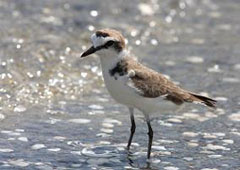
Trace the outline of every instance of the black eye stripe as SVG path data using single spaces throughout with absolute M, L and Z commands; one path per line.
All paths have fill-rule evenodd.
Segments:
M 98 51 L 102 49 L 109 49 L 107 48 L 111 47 L 117 51 L 118 52 L 120 52 L 123 48 L 120 43 L 121 42 L 117 41 L 110 40 L 103 45 L 96 47 L 95 48 L 96 51 Z
M 110 40 L 103 45 L 96 47 L 96 50 L 100 50 L 104 48 L 106 48 L 106 49 L 113 45 L 115 42 L 116 41 Z
M 115 41 L 112 40 L 108 41 L 107 44 L 106 42 L 104 46 L 106 47 L 104 48 L 107 48 L 113 45 L 115 43 L 113 42 Z

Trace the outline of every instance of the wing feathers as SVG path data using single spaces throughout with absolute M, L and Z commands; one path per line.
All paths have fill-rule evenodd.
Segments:
M 196 94 L 192 93 L 181 88 L 161 74 L 151 69 L 146 67 L 139 63 L 135 60 L 134 60 L 130 58 L 127 59 L 122 61 L 118 63 L 116 67 L 109 71 L 113 77 L 115 73 L 118 73 L 120 77 L 121 76 L 127 77 L 127 80 L 126 85 L 131 88 L 135 90 L 139 95 L 148 98 L 152 98 L 163 97 L 167 100 L 171 101 L 176 104 L 179 105 L 183 103 L 184 102 L 199 102 L 204 104 L 207 106 L 211 107 L 215 107 L 216 103 L 216 101 L 210 98 Z

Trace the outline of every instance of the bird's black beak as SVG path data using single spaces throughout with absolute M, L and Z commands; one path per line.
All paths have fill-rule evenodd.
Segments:
M 96 52 L 98 49 L 93 46 L 92 46 L 82 54 L 81 57 L 85 57 Z

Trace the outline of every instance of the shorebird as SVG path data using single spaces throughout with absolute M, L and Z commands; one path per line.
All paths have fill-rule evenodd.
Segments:
M 146 120 L 148 128 L 148 145 L 147 158 L 150 159 L 153 136 L 153 131 L 150 122 L 150 114 L 152 113 L 161 111 L 160 102 L 169 101 L 176 105 L 180 105 L 185 102 L 192 103 L 198 103 L 212 108 L 216 108 L 216 100 L 189 91 L 181 88 L 161 74 L 141 64 L 137 60 L 126 48 L 125 39 L 121 33 L 113 29 L 103 29 L 95 32 L 91 37 L 92 46 L 81 55 L 81 57 L 85 57 L 96 52 L 100 58 L 103 76 L 106 87 L 113 98 L 119 103 L 123 104 L 129 108 L 131 123 L 131 128 L 127 146 L 127 150 L 129 150 L 136 128 L 134 116 L 134 109 L 137 109 L 142 112 Z

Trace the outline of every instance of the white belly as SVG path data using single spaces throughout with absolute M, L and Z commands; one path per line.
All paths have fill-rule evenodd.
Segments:
M 106 87 L 112 97 L 118 102 L 122 104 L 124 104 L 130 107 L 133 107 L 133 101 L 136 100 L 137 94 L 128 87 L 120 80 L 115 80 L 115 78 L 111 76 L 110 76 L 108 72 L 103 72 L 103 75 Z
M 110 94 L 116 101 L 129 107 L 137 108 L 139 110 L 147 114 L 154 113 L 158 112 L 161 113 L 166 110 L 175 110 L 177 106 L 169 101 L 163 100 L 163 98 L 162 97 L 154 98 L 147 98 L 140 95 L 133 89 L 125 85 L 124 82 L 119 79 L 115 80 L 115 78 L 110 76 L 108 72 L 104 72 L 104 74 L 103 74 L 106 87 L 108 90 Z

